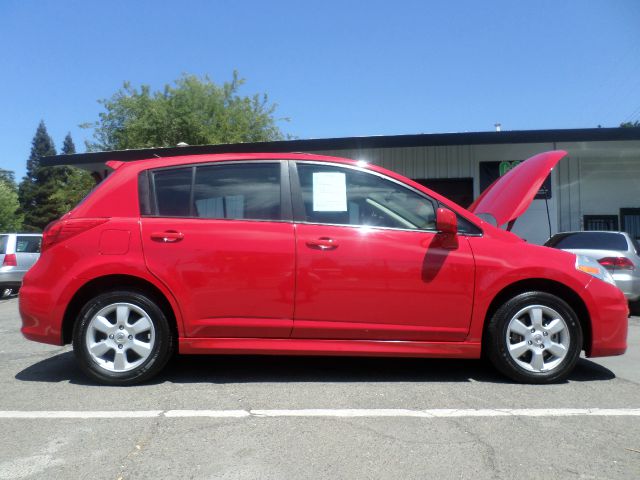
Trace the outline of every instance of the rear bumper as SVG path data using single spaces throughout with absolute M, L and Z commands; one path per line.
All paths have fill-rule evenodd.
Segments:
M 5 288 L 10 287 L 18 287 L 21 285 L 25 272 L 26 271 L 20 271 L 15 269 L 15 267 L 0 267 L 0 286 Z
M 21 288 L 19 298 L 19 309 L 22 320 L 21 334 L 29 340 L 56 345 L 62 345 L 61 318 L 57 318 L 55 304 L 48 290 L 36 288 L 28 285 Z
M 590 283 L 585 292 L 585 298 L 591 319 L 591 344 L 586 353 L 588 357 L 613 356 L 625 353 L 627 346 L 628 319 L 629 313 L 628 303 L 622 291 L 618 288 L 601 281 L 594 279 Z
M 622 290 L 627 300 L 631 301 L 635 301 L 640 299 L 640 278 L 628 273 L 614 273 L 613 276 L 617 286 Z

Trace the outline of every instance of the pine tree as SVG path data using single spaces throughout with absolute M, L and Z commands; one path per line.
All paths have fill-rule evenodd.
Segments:
M 58 178 L 55 192 L 52 195 L 51 200 L 65 212 L 69 211 L 82 200 L 95 185 L 95 181 L 88 172 L 78 168 L 69 166 L 71 167 L 64 167 L 64 178 Z M 76 149 L 70 133 L 68 133 L 65 138 L 62 147 L 61 154 L 66 155 L 76 154 Z
M 56 154 L 54 143 L 47 131 L 44 121 L 41 121 L 33 138 L 30 155 L 27 161 L 27 169 L 26 174 L 19 186 L 18 196 L 22 212 L 24 216 L 24 226 L 26 230 L 31 231 L 41 230 L 54 216 L 49 204 L 49 197 L 53 192 L 46 188 L 47 184 L 54 173 L 52 168 L 42 167 L 40 161 L 41 157 Z

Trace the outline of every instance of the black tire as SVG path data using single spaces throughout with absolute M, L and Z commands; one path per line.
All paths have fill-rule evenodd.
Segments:
M 566 379 L 573 369 L 579 357 L 583 343 L 583 335 L 581 325 L 573 309 L 563 300 L 549 293 L 532 291 L 520 294 L 512 298 L 499 307 L 489 322 L 484 343 L 489 359 L 498 370 L 508 377 L 520 383 L 547 384 L 560 382 Z M 514 324 L 509 325 L 514 317 L 526 309 L 537 310 L 541 307 L 543 322 L 547 322 L 546 327 L 536 329 L 531 323 L 531 336 L 527 332 L 527 337 L 514 333 Z M 562 333 L 554 334 L 544 333 L 550 322 L 549 318 L 556 315 L 549 315 L 549 311 L 555 311 L 565 323 Z M 546 355 L 550 365 L 549 369 L 528 370 L 534 367 L 533 355 Z M 549 340 L 560 340 L 566 345 L 564 352 L 556 357 L 551 353 Z M 513 348 L 522 343 L 525 342 L 527 350 L 515 360 L 517 350 Z M 532 321 L 533 316 L 527 312 L 518 317 L 525 326 L 527 320 Z M 514 355 L 509 352 L 509 345 L 514 349 Z M 540 346 L 540 352 L 536 349 Z M 530 367 L 526 366 L 530 361 Z
M 82 371 L 92 379 L 102 384 L 123 386 L 141 383 L 150 379 L 162 370 L 171 356 L 175 348 L 175 339 L 166 314 L 158 305 L 154 298 L 143 292 L 124 290 L 115 290 L 100 294 L 88 301 L 81 310 L 73 329 L 73 347 L 76 358 Z M 132 364 L 141 363 L 125 371 L 113 371 L 108 368 L 109 360 L 99 360 L 89 352 L 87 336 L 95 335 L 96 331 L 92 326 L 92 321 L 97 313 L 113 307 L 116 303 L 130 305 L 135 317 L 141 310 L 147 315 L 147 323 L 151 322 L 152 326 L 145 334 L 149 340 L 148 353 L 143 358 L 134 353 L 137 357 Z M 138 334 L 132 330 L 128 332 L 125 328 L 124 333 L 131 333 L 128 337 L 132 343 L 138 339 Z M 103 342 L 110 342 L 120 348 L 124 345 L 117 345 L 117 340 L 108 340 L 109 335 L 103 334 L 105 338 L 98 341 Z M 113 317 L 110 321 L 115 321 L 114 328 L 117 328 L 118 321 Z M 117 349 L 113 348 L 114 357 L 118 353 Z M 129 354 L 129 350 L 123 349 L 125 355 Z M 114 330 L 117 337 L 119 330 Z M 124 338 L 125 346 L 128 339 Z M 110 351 L 104 357 L 109 357 Z M 111 360 L 114 366 L 116 361 Z

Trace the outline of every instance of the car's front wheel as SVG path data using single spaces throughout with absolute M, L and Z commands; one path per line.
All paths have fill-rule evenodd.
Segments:
M 174 338 L 166 315 L 151 297 L 141 292 L 129 291 L 111 291 L 96 296 L 85 304 L 74 327 L 73 342 L 74 352 L 81 368 L 87 375 L 101 383 L 112 385 L 129 385 L 142 382 L 157 374 L 166 364 L 174 347 Z
M 489 357 L 498 370 L 514 380 L 525 383 L 553 383 L 565 380 L 576 364 L 582 348 L 583 336 L 579 320 L 571 307 L 562 299 L 546 292 L 526 292 L 513 297 L 497 309 L 488 326 L 486 342 Z

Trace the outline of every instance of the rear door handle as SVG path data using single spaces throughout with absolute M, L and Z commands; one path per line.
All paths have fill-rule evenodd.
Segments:
M 181 241 L 184 237 L 184 234 L 181 232 L 173 230 L 169 230 L 162 232 L 155 232 L 151 233 L 151 238 L 152 240 L 164 243 L 173 243 Z
M 331 250 L 335 249 L 340 245 L 334 239 L 327 237 L 321 237 L 315 240 L 310 240 L 305 243 L 310 248 L 320 250 Z

